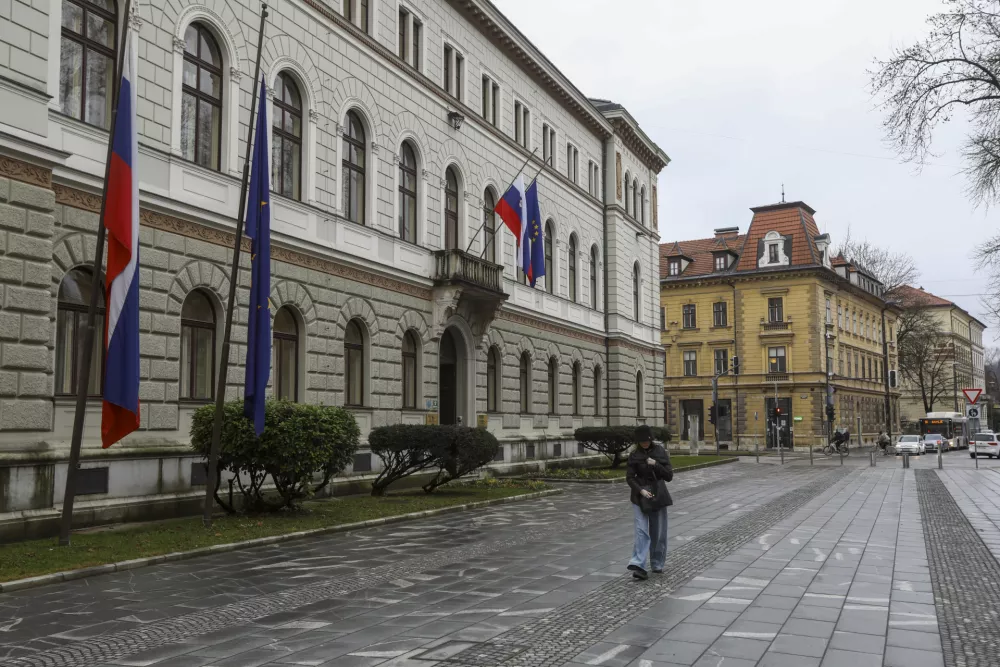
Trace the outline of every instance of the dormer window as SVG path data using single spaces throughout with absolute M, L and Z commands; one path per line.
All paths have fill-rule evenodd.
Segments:
M 714 267 L 715 271 L 723 271 L 727 269 L 728 263 L 728 259 L 726 253 L 720 253 L 715 255 L 714 262 Z
M 764 238 L 758 241 L 757 250 L 757 268 L 765 268 L 785 266 L 791 266 L 791 244 L 792 238 L 783 236 L 777 231 L 772 230 L 766 233 Z
M 678 276 L 681 271 L 681 264 L 680 259 L 670 259 L 668 262 L 668 272 L 670 276 Z
M 779 262 L 779 258 L 778 243 L 768 243 L 768 263 L 774 264 Z

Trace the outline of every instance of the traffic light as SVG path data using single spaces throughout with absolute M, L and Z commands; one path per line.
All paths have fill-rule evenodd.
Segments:
M 717 420 L 717 407 L 714 403 L 710 406 L 709 415 L 709 422 L 713 425 L 715 425 Z
M 835 418 L 835 413 L 833 404 L 827 404 L 826 408 L 826 412 L 827 420 L 832 423 Z
M 732 371 L 733 375 L 739 375 L 740 370 L 739 363 L 739 358 L 736 354 L 732 358 Z

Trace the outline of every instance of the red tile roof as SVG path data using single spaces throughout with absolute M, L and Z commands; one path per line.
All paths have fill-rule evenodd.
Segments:
M 956 305 L 952 302 L 929 293 L 921 288 L 916 288 L 908 285 L 904 285 L 893 291 L 893 296 L 901 300 L 905 306 L 909 307 L 918 306 L 929 307 L 952 306 Z
M 687 277 L 714 273 L 714 257 L 716 252 L 727 251 L 737 255 L 741 252 L 745 235 L 734 233 L 722 236 L 705 239 L 660 244 L 660 278 L 669 277 L 668 266 L 668 257 L 683 257 L 691 261 L 680 276 Z

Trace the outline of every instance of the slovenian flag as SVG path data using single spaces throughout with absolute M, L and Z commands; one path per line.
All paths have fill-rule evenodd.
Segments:
M 105 367 L 101 430 L 103 447 L 107 448 L 138 428 L 140 421 L 139 394 L 139 295 L 138 291 L 139 211 L 138 180 L 134 170 L 137 164 L 136 108 L 137 104 L 137 53 L 134 32 L 128 30 L 124 63 L 112 141 L 111 165 L 106 190 L 107 203 L 104 221 L 108 240 L 105 345 Z
M 517 267 L 523 271 L 525 266 L 523 261 L 521 249 L 525 247 L 524 243 L 527 230 L 527 214 L 525 196 L 525 189 L 523 175 L 519 175 L 504 194 L 496 206 L 494 210 L 500 217 L 513 234 L 517 242 L 518 252 L 515 252 Z

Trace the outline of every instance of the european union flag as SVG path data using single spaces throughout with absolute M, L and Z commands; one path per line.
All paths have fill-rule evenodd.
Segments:
M 533 288 L 538 278 L 545 275 L 544 234 L 539 207 L 536 178 L 525 191 L 525 196 L 528 226 L 526 236 L 528 242 L 524 250 L 525 254 L 524 262 L 526 274 Z
M 246 220 L 246 236 L 251 239 L 251 273 L 250 306 L 248 321 L 248 344 L 246 362 L 244 415 L 253 420 L 256 434 L 260 436 L 264 429 L 265 411 L 265 392 L 270 370 L 271 337 L 269 303 L 270 281 L 270 206 L 269 159 L 267 143 L 266 85 L 262 77 L 251 169 Z

